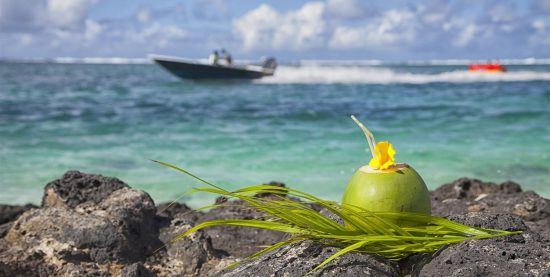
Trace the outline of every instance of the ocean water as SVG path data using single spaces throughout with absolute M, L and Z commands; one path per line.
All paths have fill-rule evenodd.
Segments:
M 155 159 L 173 163 L 228 189 L 275 180 L 328 199 L 338 200 L 354 170 L 369 160 L 368 146 L 361 132 L 348 117 L 353 114 L 364 121 L 379 141 L 390 140 L 396 148 L 398 161 L 408 163 L 417 169 L 431 189 L 464 176 L 496 182 L 512 180 L 545 196 L 550 197 L 550 65 L 514 65 L 505 74 L 484 74 L 467 72 L 464 65 L 334 64 L 309 63 L 281 66 L 274 77 L 252 82 L 195 82 L 178 80 L 153 64 L 71 64 L 49 63 L 0 63 L 0 203 L 39 203 L 45 184 L 71 169 L 117 177 L 131 185 L 149 192 L 157 202 L 172 200 L 191 187 L 201 185 L 192 179 L 151 162 Z M 209 203 L 213 195 L 195 195 L 183 199 L 194 206 Z

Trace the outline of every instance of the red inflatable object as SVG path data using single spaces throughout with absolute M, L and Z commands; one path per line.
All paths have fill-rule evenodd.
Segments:
M 492 72 L 504 72 L 507 70 L 506 67 L 498 63 L 487 63 L 483 64 L 473 64 L 469 65 L 469 71 L 473 71 Z

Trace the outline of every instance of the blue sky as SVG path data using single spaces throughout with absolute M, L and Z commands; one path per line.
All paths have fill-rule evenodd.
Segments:
M 144 58 L 149 52 L 197 58 L 207 56 L 212 49 L 222 47 L 230 50 L 236 58 L 253 59 L 263 55 L 273 55 L 283 60 L 314 59 L 370 59 L 393 60 L 467 59 L 524 58 L 550 58 L 550 0 L 528 1 L 476 1 L 472 0 L 450 1 L 369 1 L 347 0 L 305 1 L 283 1 L 163 0 L 152 1 L 136 0 L 0 0 L 0 58 L 115 57 Z

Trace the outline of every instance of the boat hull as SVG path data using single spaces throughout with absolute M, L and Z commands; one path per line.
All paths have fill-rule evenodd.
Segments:
M 153 61 L 177 77 L 185 79 L 256 79 L 272 75 L 272 73 L 266 72 L 259 70 L 250 70 L 243 67 L 233 67 L 218 65 L 211 65 L 198 63 L 190 61 L 176 60 L 167 58 L 155 57 L 150 57 Z

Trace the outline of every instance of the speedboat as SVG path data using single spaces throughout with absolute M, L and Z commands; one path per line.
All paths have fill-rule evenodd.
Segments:
M 507 71 L 506 67 L 502 65 L 499 63 L 475 63 L 469 65 L 469 71 L 486 72 L 492 73 L 497 72 L 505 72 Z
M 277 66 L 276 60 L 273 58 L 269 58 L 265 59 L 258 64 L 238 65 L 211 64 L 195 60 L 181 58 L 177 57 L 151 54 L 149 58 L 169 72 L 180 78 L 187 79 L 255 79 L 273 75 Z

